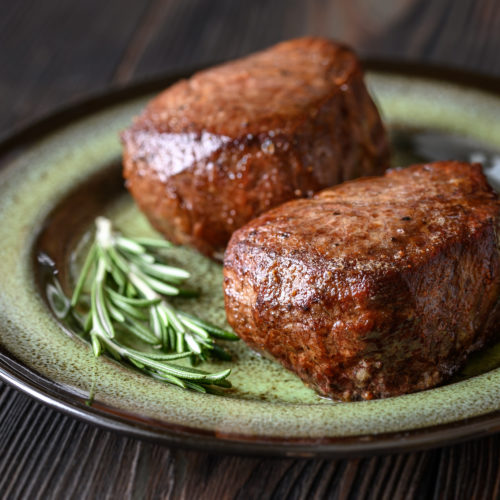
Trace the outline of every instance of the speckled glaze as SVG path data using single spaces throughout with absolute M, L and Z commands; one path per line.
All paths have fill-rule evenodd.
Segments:
M 500 375 L 498 346 L 492 349 L 488 357 L 476 356 L 457 380 L 445 386 L 405 396 L 352 403 L 337 403 L 320 398 L 293 375 L 277 365 L 252 353 L 241 343 L 232 347 L 237 358 L 230 378 L 236 388 L 225 397 L 189 392 L 152 380 L 103 357 L 95 359 L 88 345 L 66 333 L 48 309 L 34 278 L 33 248 L 41 229 L 51 224 L 47 217 L 68 193 L 115 161 L 120 153 L 118 134 L 151 96 L 146 96 L 95 113 L 47 136 L 10 161 L 0 175 L 0 345 L 7 354 L 54 383 L 61 393 L 69 392 L 78 400 L 94 397 L 93 407 L 109 418 L 129 421 L 127 429 L 132 433 L 137 422 L 150 421 L 160 436 L 163 429 L 179 426 L 189 433 L 207 433 L 227 439 L 252 439 L 272 445 L 273 440 L 320 440 L 412 431 L 489 414 L 500 410 Z M 500 149 L 500 98 L 447 84 L 382 74 L 370 74 L 368 83 L 387 123 L 393 128 L 401 125 L 461 134 L 492 149 Z M 197 303 L 180 303 L 178 307 L 195 308 L 198 314 L 221 325 L 225 323 L 221 285 L 222 279 L 221 267 L 191 250 L 173 250 L 172 260 L 181 259 L 194 274 L 194 282 L 205 292 Z M 102 208 L 126 234 L 150 233 L 150 229 L 129 198 L 123 197 Z M 71 235 L 54 233 L 54 237 L 75 245 L 84 234 Z M 69 269 L 76 263 L 66 262 Z M 68 223 L 66 233 L 72 231 Z

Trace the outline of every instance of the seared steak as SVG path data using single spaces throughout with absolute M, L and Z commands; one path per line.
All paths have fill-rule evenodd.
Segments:
M 194 245 L 205 254 L 220 258 L 233 231 L 264 211 L 293 198 L 309 196 L 321 189 L 359 176 L 381 174 L 388 165 L 388 142 L 378 113 L 364 85 L 362 71 L 356 56 L 347 48 L 327 40 L 318 38 L 305 38 L 282 43 L 260 53 L 197 73 L 188 80 L 180 81 L 155 98 L 122 136 L 124 148 L 124 173 L 130 191 L 153 225 L 168 238 L 177 243 Z
M 321 394 L 343 400 L 382 398 L 427 389 L 447 379 L 463 365 L 469 353 L 483 347 L 498 332 L 500 280 L 500 267 L 498 233 L 500 204 L 478 165 L 453 162 L 442 162 L 388 171 L 383 177 L 359 179 L 320 192 L 312 199 L 295 200 L 269 211 L 234 233 L 226 251 L 224 273 L 225 298 L 228 321 L 241 338 L 256 350 L 269 353 Z

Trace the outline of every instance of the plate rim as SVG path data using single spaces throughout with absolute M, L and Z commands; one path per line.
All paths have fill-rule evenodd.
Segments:
M 52 408 L 81 421 L 95 425 L 101 428 L 137 438 L 174 447 L 216 453 L 250 456 L 290 457 L 303 458 L 354 458 L 419 451 L 446 445 L 456 444 L 471 439 L 477 439 L 500 432 L 500 410 L 472 418 L 454 422 L 401 432 L 321 439 L 298 439 L 265 437 L 260 439 L 236 435 L 218 435 L 212 432 L 166 424 L 153 419 L 140 419 L 134 414 L 134 421 L 127 417 L 127 412 L 106 412 L 103 404 L 101 409 L 86 405 L 84 399 L 27 367 L 0 346 L 0 378 L 10 386 Z
M 126 419 L 126 413 L 118 415 L 87 405 L 73 393 L 21 363 L 0 345 L 0 378 L 9 385 L 53 408 L 71 416 L 106 429 L 171 446 L 221 453 L 261 456 L 347 458 L 422 450 L 487 436 L 500 431 L 500 410 L 472 418 L 450 423 L 401 432 L 339 438 L 294 440 L 289 438 L 251 438 L 235 435 L 220 435 L 191 428 L 183 429 L 153 420 Z M 105 91 L 68 105 L 12 131 L 0 138 L 0 170 L 11 156 L 21 153 L 23 149 L 34 141 L 78 119 L 122 102 L 158 91 L 202 68 L 200 66 L 116 88 L 112 87 Z M 439 82 L 444 81 L 500 96 L 500 78 L 466 71 L 410 62 L 371 60 L 363 63 L 366 72 L 418 77 Z

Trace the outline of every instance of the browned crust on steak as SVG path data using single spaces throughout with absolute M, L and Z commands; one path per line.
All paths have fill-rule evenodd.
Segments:
M 389 171 L 382 177 L 353 181 L 321 192 L 312 199 L 291 201 L 266 213 L 236 232 L 229 242 L 224 264 L 226 312 L 230 326 L 253 348 L 270 354 L 321 394 L 344 400 L 382 398 L 426 389 L 441 383 L 463 366 L 468 354 L 482 347 L 497 333 L 499 315 L 500 271 L 498 237 L 500 205 L 496 195 L 488 185 L 479 165 L 454 162 L 442 162 Z
M 321 189 L 359 176 L 380 174 L 388 165 L 388 142 L 378 113 L 364 85 L 362 69 L 354 53 L 345 47 L 321 38 L 303 38 L 282 43 L 251 56 L 197 73 L 189 79 L 180 81 L 155 98 L 122 136 L 124 148 L 124 172 L 129 190 L 155 227 L 174 242 L 193 245 L 207 255 L 220 257 L 232 232 L 267 209 L 294 198 L 308 196 Z

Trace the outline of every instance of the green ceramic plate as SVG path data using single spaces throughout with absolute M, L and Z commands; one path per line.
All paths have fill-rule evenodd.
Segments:
M 170 79 L 153 85 L 122 91 L 75 108 L 17 134 L 0 146 L 0 257 L 0 376 L 6 381 L 53 406 L 90 421 L 128 433 L 169 443 L 220 451 L 308 456 L 313 455 L 343 456 L 421 448 L 500 431 L 500 345 L 472 358 L 463 372 L 447 385 L 415 394 L 370 402 L 338 403 L 318 397 L 295 376 L 274 363 L 256 355 L 241 343 L 230 345 L 236 361 L 219 366 L 231 366 L 234 389 L 223 397 L 189 392 L 152 380 L 107 358 L 95 359 L 89 346 L 61 325 L 48 307 L 47 298 L 55 265 L 61 281 L 67 286 L 95 215 L 108 214 L 125 233 L 139 236 L 153 233 L 124 190 L 120 174 L 120 146 L 117 135 L 155 92 L 175 79 Z M 500 175 L 500 125 L 500 97 L 474 88 L 405 72 L 374 71 L 368 74 L 368 83 L 391 132 L 396 164 L 403 165 L 425 159 L 459 159 L 483 161 L 494 184 Z M 179 300 L 178 307 L 196 311 L 199 315 L 224 327 L 221 267 L 189 249 L 179 248 L 171 251 L 171 260 L 181 262 L 193 273 L 193 282 L 204 291 L 200 299 Z

